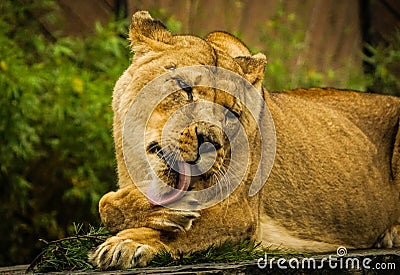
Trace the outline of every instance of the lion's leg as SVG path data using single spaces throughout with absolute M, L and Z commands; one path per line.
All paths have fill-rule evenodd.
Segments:
M 89 253 L 89 261 L 95 266 L 102 270 L 109 269 L 125 269 L 137 266 L 146 266 L 157 252 L 163 249 L 169 249 L 160 240 L 160 232 L 156 230 L 148 228 L 134 228 L 132 229 L 127 229 L 120 232 L 115 236 L 111 237 L 93 251 Z
M 110 232 L 115 233 L 126 229 L 143 227 L 152 228 L 157 230 L 170 231 L 185 231 L 189 230 L 192 224 L 192 221 L 200 216 L 199 212 L 194 211 L 174 210 L 158 206 L 151 205 L 144 195 L 139 190 L 133 186 L 129 186 L 114 192 L 110 192 L 103 196 L 99 203 L 99 209 L 101 220 Z
M 151 205 L 143 194 L 133 186 L 129 186 L 114 192 L 110 192 L 103 196 L 99 204 L 99 209 L 101 218 L 105 226 L 113 233 L 119 232 L 115 236 L 111 237 L 89 254 L 89 260 L 95 266 L 101 269 L 109 269 L 128 268 L 136 266 L 145 266 L 151 260 L 154 255 L 162 249 L 169 250 L 173 252 L 168 245 L 161 241 L 161 235 L 164 232 L 177 232 L 186 231 L 190 229 L 192 225 L 192 221 L 201 215 L 196 211 L 174 210 L 158 206 Z M 188 199 L 188 204 L 193 202 Z
M 388 229 L 380 236 L 375 244 L 376 249 L 377 248 L 387 248 L 400 247 L 400 225 L 394 225 Z

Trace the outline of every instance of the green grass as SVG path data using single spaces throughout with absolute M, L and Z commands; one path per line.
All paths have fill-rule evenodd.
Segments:
M 44 246 L 42 250 L 32 262 L 27 271 L 39 273 L 50 272 L 81 271 L 94 270 L 94 268 L 88 261 L 87 256 L 88 252 L 106 240 L 111 234 L 103 227 L 98 228 L 90 227 L 87 233 L 83 232 L 82 225 L 74 225 L 76 234 L 73 236 L 49 242 L 42 240 Z M 150 267 L 174 266 L 207 263 L 219 263 L 240 262 L 256 260 L 268 253 L 268 255 L 277 255 L 286 256 L 295 254 L 287 251 L 279 250 L 274 250 L 264 247 L 254 241 L 246 240 L 238 242 L 226 241 L 222 243 L 213 245 L 203 250 L 195 251 L 188 253 L 178 252 L 176 258 L 169 251 L 160 251 L 152 260 L 149 264 Z
M 207 263 L 221 263 L 238 262 L 255 260 L 261 257 L 264 257 L 265 253 L 272 255 L 282 255 L 286 253 L 281 250 L 273 250 L 261 246 L 261 244 L 250 240 L 245 240 L 238 242 L 228 241 L 216 245 L 214 244 L 203 250 L 195 251 L 188 253 L 178 253 L 178 255 L 175 259 L 168 251 L 162 251 L 155 256 L 149 265 L 154 267 L 183 265 Z
M 41 240 L 44 244 L 42 251 L 36 257 L 29 266 L 27 271 L 42 273 L 47 272 L 67 271 L 86 270 L 93 269 L 93 266 L 88 262 L 87 255 L 90 250 L 104 242 L 110 235 L 107 230 L 103 227 L 98 228 L 90 227 L 87 233 L 83 233 L 82 225 L 76 225 L 74 224 L 76 235 L 49 242 Z

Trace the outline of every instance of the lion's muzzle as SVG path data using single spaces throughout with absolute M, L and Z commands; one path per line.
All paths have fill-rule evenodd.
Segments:
M 159 142 L 152 141 L 147 148 L 148 153 L 156 156 L 159 161 L 156 162 L 163 165 L 157 165 L 158 169 L 154 169 L 158 176 L 163 182 L 162 184 L 175 188 L 173 189 L 168 188 L 167 192 L 162 192 L 163 188 L 162 189 L 158 183 L 156 188 L 149 188 L 151 193 L 149 200 L 153 205 L 167 205 L 181 198 L 194 182 L 194 178 L 202 177 L 204 179 L 208 178 L 214 173 L 219 170 L 222 165 L 224 152 L 222 135 L 219 127 L 205 122 L 198 122 L 187 127 L 180 133 L 177 145 L 169 144 L 161 146 Z

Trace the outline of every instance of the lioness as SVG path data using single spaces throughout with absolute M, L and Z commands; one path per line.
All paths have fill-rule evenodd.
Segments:
M 101 218 L 105 226 L 116 235 L 110 238 L 90 253 L 89 260 L 100 269 L 145 266 L 160 249 L 171 251 L 191 251 L 227 240 L 253 239 L 265 245 L 286 248 L 297 251 L 335 251 L 340 245 L 348 248 L 395 247 L 400 245 L 399 228 L 400 138 L 399 131 L 400 103 L 399 98 L 329 88 L 301 89 L 270 94 L 261 86 L 267 58 L 262 54 L 252 55 L 243 43 L 228 33 L 214 32 L 203 39 L 187 35 L 183 36 L 171 34 L 162 23 L 152 18 L 148 12 L 140 11 L 133 15 L 129 36 L 134 54 L 132 64 L 123 74 L 116 84 L 113 98 L 115 147 L 118 166 L 119 190 L 105 195 L 99 204 Z M 231 71 L 249 81 L 260 96 L 251 111 L 241 99 L 219 89 L 197 84 L 203 82 L 204 74 L 193 75 L 189 80 L 175 73 L 178 69 L 195 65 L 210 66 Z M 273 127 L 259 129 L 257 124 L 267 113 L 268 108 L 274 122 L 276 133 L 276 153 L 272 169 L 261 191 L 252 196 L 247 195 L 258 168 L 262 131 L 273 131 Z M 224 178 L 228 167 L 235 163 L 246 167 L 237 187 L 230 189 L 228 197 L 212 206 L 196 210 L 198 201 L 191 196 L 191 191 L 207 189 L 217 183 L 229 185 L 231 180 Z M 230 129 L 234 140 L 240 123 L 247 136 L 250 146 L 238 149 L 239 162 L 231 160 L 233 151 L 224 129 Z M 166 84 L 176 86 L 176 91 L 161 99 L 155 94 L 140 93 L 153 80 L 161 76 Z M 188 105 L 192 106 L 191 113 L 205 119 L 180 127 L 169 120 L 175 111 Z M 176 189 L 167 192 L 161 187 L 152 187 L 152 198 L 160 197 L 155 202 L 138 187 L 142 178 L 143 185 L 161 182 Z M 211 153 L 214 159 L 205 173 L 195 175 L 191 167 Z M 124 128 L 128 120 L 132 127 L 128 129 L 134 142 L 124 144 Z M 146 107 L 157 102 L 145 125 L 141 125 Z M 178 135 L 162 140 L 163 127 L 167 125 Z M 190 105 L 201 102 L 214 104 L 225 108 L 200 108 Z M 145 157 L 154 171 L 150 174 L 140 165 Z M 132 103 L 139 99 L 143 102 L 131 110 Z M 127 158 L 133 166 L 128 169 Z M 180 208 L 172 207 L 179 202 Z M 174 164 L 168 161 L 173 156 Z

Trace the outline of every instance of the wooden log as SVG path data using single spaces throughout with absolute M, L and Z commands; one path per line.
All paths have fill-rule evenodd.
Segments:
M 336 253 L 312 255 L 306 255 L 302 257 L 275 257 L 267 255 L 263 258 L 255 261 L 234 263 L 214 263 L 191 265 L 153 268 L 137 268 L 125 271 L 104 271 L 100 272 L 96 271 L 77 271 L 72 273 L 81 275 L 94 273 L 101 274 L 116 274 L 120 275 L 135 274 L 166 274 L 170 275 L 207 274 L 222 274 L 226 275 L 235 274 L 296 274 L 300 273 L 313 274 L 336 274 L 340 273 L 353 274 L 399 274 L 400 266 L 400 249 L 371 249 L 367 250 L 360 250 L 350 251 L 341 258 Z M 18 265 L 20 266 L 4 267 L 0 268 L 0 274 L 24 274 L 28 265 Z M 73 272 L 65 272 L 65 274 L 70 274 Z

